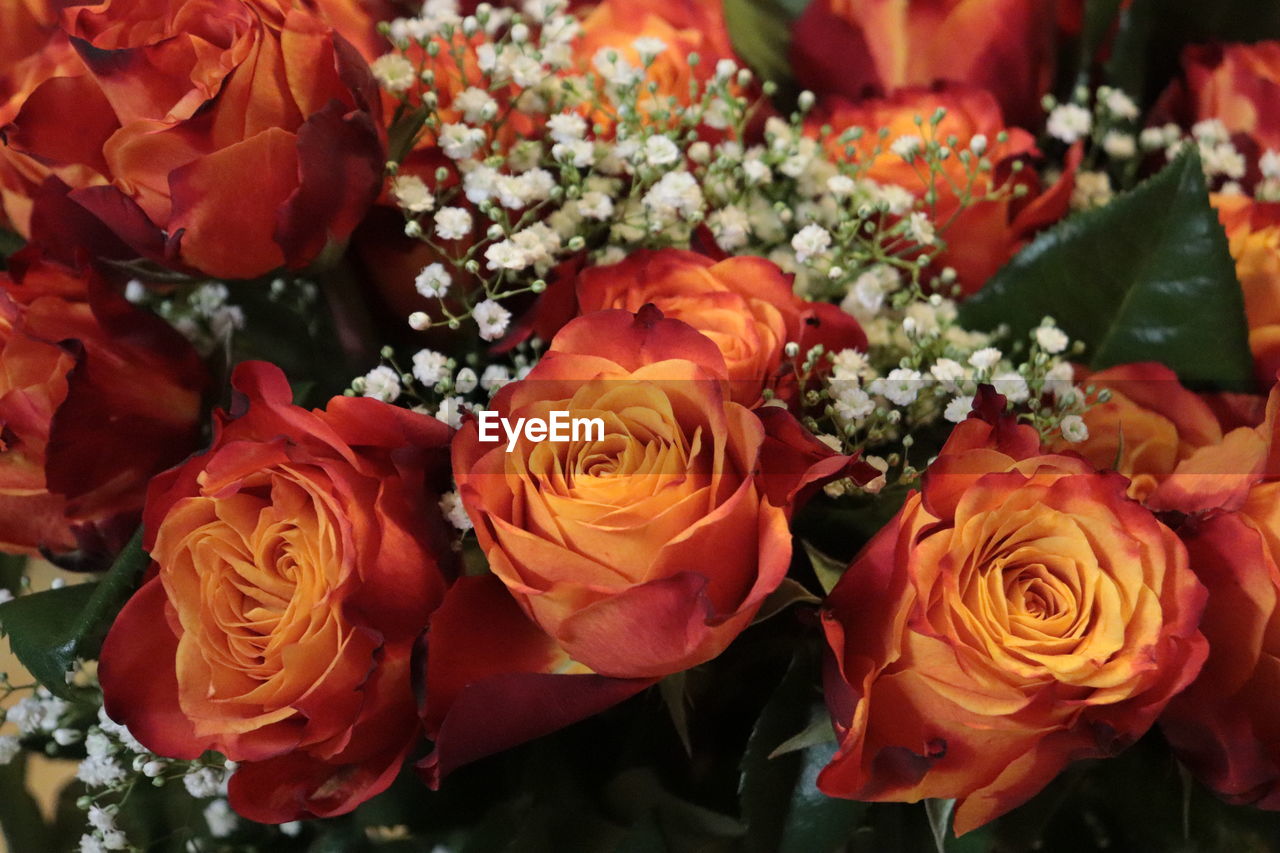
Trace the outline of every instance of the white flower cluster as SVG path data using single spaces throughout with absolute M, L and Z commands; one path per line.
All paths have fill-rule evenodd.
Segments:
M 78 853 L 101 853 L 105 851 L 128 850 L 130 846 L 126 835 L 116 825 L 117 808 L 112 805 L 101 807 L 94 805 L 89 807 L 87 817 L 90 830 L 79 839 Z
M 110 846 L 125 838 L 113 821 L 118 809 L 117 800 L 122 800 L 133 785 L 143 783 L 160 786 L 171 780 L 181 779 L 187 794 L 196 799 L 214 799 L 205 810 L 206 823 L 213 838 L 224 837 L 234 831 L 238 819 L 226 804 L 227 782 L 236 762 L 215 758 L 211 760 L 177 761 L 152 754 L 123 726 L 110 719 L 104 709 L 99 709 L 97 722 L 83 733 L 86 756 L 77 771 L 77 777 L 91 791 L 77 803 L 87 811 L 90 831 L 81 838 L 81 850 L 107 850 L 126 849 L 128 845 Z
M 708 237 L 725 253 L 763 255 L 794 276 L 796 291 L 807 298 L 839 302 L 867 329 L 871 353 L 836 353 L 838 381 L 820 401 L 811 429 L 836 433 L 845 444 L 878 447 L 907 434 L 904 430 L 958 412 L 978 382 L 994 381 L 1018 403 L 1042 395 L 1048 375 L 1069 380 L 1069 370 L 1042 341 L 1033 361 L 1020 364 L 1000 355 L 983 368 L 968 361 L 991 342 L 958 327 L 951 295 L 960 289 L 954 270 L 934 268 L 946 246 L 945 222 L 934 220 L 932 202 L 944 180 L 963 206 L 1025 192 L 1014 180 L 995 186 L 989 148 L 1008 139 L 976 135 L 964 146 L 939 131 L 946 112 L 919 117 L 915 133 L 805 126 L 816 98 L 803 92 L 792 116 L 768 118 L 759 144 L 746 143 L 752 75 L 726 58 L 687 92 L 666 93 L 654 62 L 668 47 L 652 38 L 636 41 L 633 54 L 606 48 L 588 59 L 573 56 L 579 24 L 558 1 L 516 14 L 487 8 L 463 17 L 452 4 L 433 2 L 420 18 L 397 21 L 389 29 L 400 55 L 412 60 L 420 81 L 403 87 L 403 66 L 387 59 L 382 85 L 400 98 L 420 126 L 393 135 L 436 150 L 446 164 L 425 175 L 393 160 L 391 192 L 405 218 L 405 234 L 430 246 L 432 259 L 418 272 L 414 288 L 434 305 L 407 318 L 414 331 L 474 322 L 479 339 L 493 342 L 510 334 L 514 309 L 508 299 L 543 292 L 570 257 L 592 264 L 614 263 L 640 248 L 683 248 Z M 463 410 L 481 408 L 500 384 L 522 376 L 532 360 L 464 365 L 428 348 L 402 366 L 385 350 L 382 364 L 353 382 L 350 392 L 399 403 L 457 425 Z M 894 157 L 934 180 L 928 193 L 871 179 L 874 163 Z M 1110 126 L 1137 119 L 1137 108 L 1119 91 L 1104 93 Z M 460 530 L 470 524 L 452 493 L 442 500 L 442 510 Z
M 50 754 L 59 754 L 59 748 L 81 745 L 84 753 L 75 776 L 89 791 L 76 802 L 86 813 L 88 826 L 78 845 L 82 853 L 133 849 L 116 821 L 120 803 L 134 785 L 142 783 L 159 786 L 170 780 L 181 779 L 189 795 L 198 799 L 226 796 L 226 781 L 236 764 L 216 758 L 211 761 L 176 761 L 153 754 L 123 726 L 110 718 L 100 705 L 95 718 L 86 722 L 84 703 L 70 703 L 39 687 L 8 709 L 4 719 L 18 728 L 19 736 L 7 735 L 0 737 L 0 760 L 7 764 L 20 750 L 20 738 L 44 739 Z M 74 681 L 81 687 L 97 685 L 93 662 L 78 665 Z M 210 821 L 211 834 L 219 838 L 216 826 Z
M 226 283 L 219 281 L 206 281 L 180 285 L 162 292 L 148 288 L 140 280 L 132 280 L 126 285 L 125 296 L 132 303 L 149 308 L 168 321 L 189 341 L 202 356 L 208 356 L 215 351 L 228 351 L 232 346 L 234 336 L 246 327 L 245 307 L 235 303 L 234 295 Z M 278 278 L 272 281 L 267 291 L 267 300 L 288 307 L 300 316 L 310 316 L 318 297 L 318 290 L 314 283 L 302 280 Z
M 906 460 L 914 441 L 912 433 L 941 420 L 957 424 L 969 416 L 979 385 L 990 385 L 1012 405 L 1029 412 L 1023 417 L 1047 435 L 1058 430 L 1070 441 L 1080 441 L 1086 395 L 1073 383 L 1073 368 L 1065 358 L 1072 349 L 1069 337 L 1048 318 L 1032 332 L 1028 354 L 1020 361 L 1014 360 L 982 335 L 965 331 L 956 325 L 954 303 L 936 296 L 925 303 L 914 303 L 901 313 L 896 331 L 884 337 L 887 318 L 880 318 L 870 327 L 882 330 L 868 354 L 850 349 L 835 353 L 809 352 L 805 368 L 814 369 L 824 361 L 830 365 L 821 391 L 809 393 L 807 426 L 848 452 L 903 448 L 903 455 L 890 451 L 885 466 L 899 471 L 901 481 L 910 482 L 925 466 L 914 467 Z M 875 492 L 885 484 L 881 478 L 868 487 Z
M 796 277 L 796 290 L 811 299 L 843 298 L 859 286 L 872 314 L 887 302 L 873 298 L 871 282 L 886 272 L 902 280 L 900 301 L 925 298 L 919 277 L 946 247 L 944 223 L 933 220 L 927 199 L 950 179 L 943 176 L 945 162 L 951 161 L 950 173 L 963 176 L 946 190 L 957 194 L 960 207 L 1026 191 L 1013 185 L 987 186 L 992 164 L 985 156 L 990 141 L 977 134 L 966 148 L 956 151 L 957 140 L 939 138 L 945 110 L 919 119 L 919 133 L 890 137 L 888 133 L 852 128 L 837 134 L 829 128 L 804 128 L 806 109 L 813 101 L 802 93 L 799 110 L 788 121 L 775 117 L 765 122 L 764 143 L 745 148 L 733 139 L 708 148 L 705 165 L 694 168 L 708 202 L 705 221 L 720 250 L 765 256 Z M 888 155 L 918 167 L 918 173 L 929 177 L 929 190 L 920 197 L 904 187 L 869 178 L 872 165 Z
M 708 160 L 725 151 L 740 159 L 741 146 L 714 153 L 703 135 L 740 137 L 751 104 L 738 93 L 751 83 L 750 73 L 724 59 L 696 92 L 661 92 L 653 65 L 668 46 L 655 39 L 638 39 L 633 46 L 638 63 L 609 47 L 590 58 L 574 55 L 581 24 L 559 0 L 536 0 L 517 13 L 481 5 L 474 16 L 459 16 L 456 3 L 431 3 L 419 18 L 396 20 L 388 29 L 398 51 L 380 60 L 382 86 L 414 107 L 417 126 L 404 131 L 417 145 L 435 147 L 448 164 L 427 175 L 410 173 L 392 161 L 392 195 L 406 217 L 405 233 L 432 246 L 438 259 L 425 266 L 414 283 L 421 295 L 438 302 L 437 310 L 412 314 L 408 322 L 416 330 L 474 320 L 484 340 L 497 340 L 505 334 L 512 318 L 504 299 L 542 291 L 559 261 L 589 250 L 602 257 L 640 245 L 687 245 L 693 229 L 708 217 L 705 173 Z M 404 86 L 403 65 L 394 56 L 415 67 L 418 81 Z M 728 225 L 733 211 L 716 218 Z
M 1254 195 L 1258 200 L 1271 202 L 1280 201 L 1280 151 L 1268 148 L 1259 159 L 1259 169 L 1263 179 L 1255 189 Z
M 459 428 L 464 413 L 482 410 L 497 391 L 512 380 L 524 378 L 536 363 L 540 342 L 534 339 L 515 347 L 505 360 L 494 360 L 482 366 L 477 358 L 473 364 L 460 365 L 458 361 L 432 349 L 422 349 L 415 353 L 407 370 L 402 370 L 391 347 L 384 348 L 381 355 L 384 362 L 353 382 L 347 394 L 373 397 L 386 402 L 407 401 L 414 411 L 432 416 L 455 428 Z
M 1131 96 L 1119 89 L 1103 85 L 1092 91 L 1087 86 L 1076 87 L 1071 102 L 1059 103 L 1051 96 L 1045 96 L 1044 106 L 1048 113 L 1045 130 L 1049 136 L 1065 144 L 1082 146 L 1081 162 L 1076 172 L 1070 204 L 1073 210 L 1087 210 L 1103 206 L 1110 202 L 1117 190 L 1112 177 L 1120 177 L 1126 187 L 1137 178 L 1142 153 L 1150 150 L 1147 132 L 1137 133 L 1142 111 Z
M 1131 160 L 1139 153 L 1138 142 L 1135 132 L 1141 113 L 1137 104 L 1125 91 L 1107 86 L 1102 86 L 1092 93 L 1086 86 L 1077 88 L 1070 102 L 1059 104 L 1051 96 L 1045 99 L 1045 108 L 1049 111 L 1045 129 L 1049 136 L 1069 145 L 1084 140 L 1105 151 L 1110 158 L 1117 161 Z
M 744 145 L 751 73 L 725 58 L 706 81 L 680 96 L 663 92 L 650 64 L 667 46 L 648 38 L 636 41 L 640 66 L 610 48 L 592 57 L 589 70 L 571 68 L 573 39 L 580 25 L 560 3 L 551 2 L 521 16 L 492 11 L 460 18 L 449 4 L 434 4 L 428 21 L 397 20 L 389 31 L 407 57 L 429 54 L 420 78 L 432 91 L 397 93 L 410 105 L 421 103 L 418 145 L 433 143 L 451 164 L 427 176 L 402 174 L 394 161 L 392 191 L 406 218 L 406 233 L 429 244 L 438 258 L 423 268 L 415 283 L 421 295 L 440 301 L 437 310 L 413 313 L 408 323 L 419 330 L 476 319 L 486 340 L 500 338 L 510 318 L 498 309 L 502 300 L 527 292 L 540 293 L 558 261 L 585 251 L 597 264 L 616 260 L 638 247 L 689 246 L 695 228 L 704 224 L 722 251 L 765 255 L 796 276 L 802 292 L 815 276 L 840 283 L 857 277 L 872 259 L 916 267 L 943 249 L 942 235 L 911 191 L 865 179 L 870 163 L 885 150 L 933 172 L 943 159 L 963 162 L 968 178 L 961 203 L 970 203 L 975 180 L 991 171 L 985 136 L 976 136 L 965 150 L 955 151 L 935 134 L 944 112 L 921 121 L 920 133 L 882 140 L 869 155 L 835 163 L 830 152 L 861 138 L 863 130 L 849 130 L 838 139 L 802 131 L 803 119 L 815 98 L 804 92 L 791 119 L 769 118 L 762 145 Z M 526 57 L 538 63 L 543 74 L 523 81 L 503 69 L 503 57 Z M 466 63 L 472 50 L 481 73 Z
M 1174 122 L 1137 129 L 1141 111 L 1132 99 L 1120 90 L 1102 86 L 1092 93 L 1085 86 L 1075 90 L 1071 103 L 1057 104 L 1050 96 L 1044 100 L 1049 114 L 1045 130 L 1050 136 L 1068 144 L 1083 140 L 1089 142 L 1076 176 L 1071 205 L 1074 210 L 1085 210 L 1103 206 L 1111 201 L 1117 190 L 1131 186 L 1138 176 L 1141 158 L 1161 153 L 1167 161 L 1172 161 L 1191 146 L 1197 149 L 1205 176 L 1215 191 L 1228 194 L 1238 194 L 1244 191 L 1241 182 L 1249 175 L 1250 163 L 1245 153 L 1236 147 L 1227 128 L 1219 118 L 1198 121 L 1188 132 Z M 1263 179 L 1253 191 L 1259 200 L 1280 200 L 1280 151 L 1262 152 L 1257 165 Z M 1118 177 L 1121 187 L 1114 186 Z
M 1141 136 L 1142 147 L 1148 151 L 1163 151 L 1167 160 L 1173 160 L 1189 146 L 1195 146 L 1199 154 L 1205 176 L 1221 193 L 1238 194 L 1243 191 L 1239 182 L 1246 177 L 1249 167 L 1248 159 L 1232 142 L 1230 133 L 1219 119 L 1211 119 L 1197 122 L 1188 133 L 1173 123 L 1145 129 Z M 1264 182 L 1259 188 L 1261 196 L 1280 186 L 1280 182 L 1270 183 L 1266 180 L 1269 176 L 1263 171 Z M 1266 151 L 1260 159 L 1259 166 L 1268 161 Z
M 216 281 L 204 282 L 171 295 L 151 295 L 139 281 L 129 282 L 125 296 L 135 303 L 149 305 L 166 319 L 193 344 L 199 353 L 206 356 L 218 348 L 229 346 L 231 337 L 245 325 L 245 314 L 241 307 L 230 302 L 230 294 L 226 284 Z

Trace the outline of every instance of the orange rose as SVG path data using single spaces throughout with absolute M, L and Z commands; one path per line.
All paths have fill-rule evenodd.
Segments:
M 1108 403 L 1094 402 L 1083 417 L 1089 434 L 1082 443 L 1070 443 L 1058 438 L 1052 449 L 1079 453 L 1099 470 L 1114 469 L 1129 479 L 1128 495 L 1154 510 L 1192 513 L 1221 508 L 1238 508 L 1250 483 L 1264 470 L 1267 444 L 1263 429 L 1257 426 L 1259 399 L 1237 395 L 1199 396 L 1185 388 L 1170 369 L 1155 363 L 1126 364 L 1077 377 L 1077 382 L 1111 392 Z
M 1191 508 L 1209 511 L 1189 519 L 1182 531 L 1196 571 L 1210 593 L 1202 627 L 1210 645 L 1210 653 L 1201 676 L 1169 706 L 1161 724 L 1180 758 L 1203 782 L 1229 800 L 1271 809 L 1280 808 L 1280 734 L 1276 728 L 1275 709 L 1280 700 L 1280 573 L 1280 422 L 1280 390 L 1272 390 L 1264 422 L 1258 428 L 1254 471 L 1245 477 L 1240 474 L 1249 465 L 1221 463 L 1214 472 L 1245 483 L 1214 508 L 1205 501 Z M 1185 491 L 1193 494 L 1203 474 L 1187 483 Z
M 645 70 L 646 85 L 657 84 L 651 99 L 666 109 L 667 98 L 673 98 L 680 107 L 691 106 L 691 84 L 704 85 L 715 75 L 717 62 L 722 59 L 736 60 L 729 36 L 721 0 L 605 0 L 587 12 L 582 22 L 582 35 L 574 45 L 579 67 L 590 68 L 599 51 L 611 50 L 634 68 L 645 68 L 635 43 L 639 39 L 656 39 L 666 46 Z M 698 54 L 699 62 L 692 66 L 687 59 L 692 52 Z M 598 121 L 608 117 L 592 116 Z
M 643 666 L 657 674 L 681 663 L 653 665 L 644 658 L 675 658 L 684 654 L 680 646 L 704 635 L 698 657 L 731 638 L 737 627 L 725 628 L 725 638 L 705 638 L 702 605 L 723 600 L 734 574 L 749 571 L 757 528 L 746 522 L 733 539 L 709 540 L 728 531 L 709 531 L 742 521 L 724 516 L 733 498 L 689 527 L 690 539 L 681 534 L 662 544 L 663 563 L 640 584 L 628 586 L 620 573 L 616 579 L 574 575 L 591 557 L 567 555 L 567 577 L 546 594 L 570 610 L 596 598 L 577 614 L 586 618 L 560 622 L 561 634 L 552 636 L 530 617 L 530 596 L 538 592 L 519 583 L 510 589 L 510 572 L 459 578 L 434 615 L 426 638 L 424 727 L 435 749 L 417 765 L 427 783 L 438 788 L 442 778 L 459 767 L 595 714 L 654 684 L 659 676 L 611 677 L 595 673 L 575 657 L 583 642 L 623 646 L 617 654 L 626 667 L 628 650 L 651 644 L 648 655 L 637 655 Z M 650 534 L 669 535 L 669 527 L 680 524 L 678 507 L 646 526 L 641 515 L 662 500 L 654 487 L 683 492 L 681 477 L 669 472 L 631 472 L 621 483 L 606 470 L 607 455 L 621 448 L 602 446 L 592 484 L 567 501 L 544 489 L 545 504 L 564 514 L 556 521 L 578 541 L 568 545 L 601 545 L 592 556 L 615 556 L 611 562 L 633 577 L 641 572 L 648 545 L 629 546 Z M 759 456 L 769 467 L 758 478 L 771 505 L 793 507 L 826 480 L 847 475 L 864 484 L 881 473 L 857 459 L 834 454 L 783 408 L 765 407 L 757 413 L 766 430 Z M 615 310 L 591 316 L 574 324 L 582 332 L 622 331 L 617 345 L 626 347 L 636 343 L 641 357 L 661 356 L 651 347 L 645 353 L 645 342 L 667 341 L 702 349 L 701 357 L 711 355 L 698 338 L 679 322 L 664 319 L 648 332 L 622 327 L 631 317 Z M 594 532 L 582 521 L 601 511 L 591 500 L 611 500 L 609 479 L 621 504 L 628 499 L 624 493 L 650 491 L 648 498 L 619 507 L 612 520 L 624 522 L 626 529 L 596 525 Z M 533 554 L 546 574 L 558 546 L 543 539 L 541 523 L 518 549 Z M 716 547 L 717 562 L 729 557 L 708 571 L 703 547 Z M 641 430 L 650 418 L 641 410 L 625 412 Z M 760 531 L 775 524 L 775 512 L 760 514 Z M 566 631 L 584 630 L 592 635 L 565 643 Z M 655 312 L 650 306 L 636 323 L 655 323 Z M 673 369 L 681 362 L 666 361 L 652 366 Z M 751 583 L 750 577 L 738 577 L 738 590 Z
M 109 227 L 136 255 L 170 266 L 223 278 L 253 278 L 283 266 L 299 268 L 314 260 L 328 245 L 344 242 L 380 189 L 384 157 L 374 83 L 360 55 L 317 15 L 293 0 L 214 0 L 183 4 L 160 0 L 132 4 L 111 0 L 98 5 L 69 7 L 60 22 L 79 54 L 79 74 L 53 77 L 35 86 L 5 131 L 12 155 L 36 164 L 69 186 L 69 198 Z M 76 133 L 65 132 L 68 115 L 77 116 Z
M 202 393 L 207 381 L 203 365 L 188 343 L 165 322 L 128 304 L 97 278 L 83 279 L 57 267 L 28 270 L 19 282 L 0 273 L 0 477 L 0 550 L 25 553 L 82 551 L 85 556 L 100 556 L 119 548 L 134 529 L 150 476 L 183 458 L 198 442 Z
M 818 785 L 827 794 L 871 801 L 913 802 L 925 798 L 956 798 L 955 832 L 975 829 L 1032 797 L 1072 760 L 1112 755 L 1144 734 L 1172 696 L 1194 679 L 1208 650 L 1196 627 L 1205 601 L 1180 540 L 1148 511 L 1125 496 L 1123 478 L 1095 472 L 1079 457 L 1041 453 L 1036 430 L 993 415 L 989 423 L 974 416 L 956 428 L 922 485 L 856 559 L 832 592 L 822 619 L 831 653 L 826 678 L 827 700 L 839 738 L 838 754 L 819 776 Z
M 998 105 L 989 92 L 954 86 L 929 90 L 903 90 L 890 97 L 856 103 L 839 98 L 824 99 L 806 120 L 806 132 L 816 137 L 825 124 L 834 130 L 827 143 L 828 154 L 838 162 L 849 160 L 866 165 L 862 176 L 877 183 L 903 187 L 920 200 L 933 188 L 938 199 L 931 209 L 947 247 L 936 264 L 955 268 L 966 294 L 975 292 L 1018 250 L 1034 230 L 1059 219 L 1066 211 L 1070 193 L 1069 176 L 1051 191 L 1037 196 L 1035 178 L 1027 169 L 1017 177 L 1033 192 L 1018 200 L 1007 193 L 1000 200 L 980 201 L 962 209 L 955 188 L 969 185 L 966 168 L 955 155 L 943 162 L 943 174 L 934 182 L 918 162 L 911 164 L 889 149 L 892 140 L 906 136 L 924 137 L 931 132 L 916 123 L 917 117 L 927 121 L 939 108 L 947 114 L 930 134 L 940 142 L 954 136 L 957 150 L 967 149 L 975 136 L 983 135 L 988 141 L 985 155 L 995 167 L 994 173 L 978 173 L 972 185 L 972 195 L 980 197 L 1009 179 L 1011 162 L 1037 154 L 1031 134 L 1017 128 L 1007 129 L 1008 137 L 1002 144 L 996 137 L 1007 128 Z M 869 131 L 854 143 L 841 142 L 842 131 L 856 126 Z M 889 129 L 888 142 L 877 138 L 880 127 Z
M 451 552 L 437 502 L 451 430 L 438 421 L 367 398 L 335 397 L 325 410 L 308 411 L 291 405 L 292 391 L 282 372 L 266 363 L 250 362 L 238 366 L 232 383 L 240 394 L 229 413 L 219 413 L 212 449 L 157 478 L 148 494 L 145 547 L 155 561 L 149 578 L 120 613 L 102 649 L 99 673 L 109 714 L 155 753 L 188 760 L 211 748 L 241 763 L 230 782 L 230 802 L 240 814 L 265 823 L 344 813 L 388 786 L 420 734 L 409 668 L 412 647 L 444 593 Z
M 1213 195 L 1212 200 L 1227 234 L 1231 254 L 1236 264 L 1236 271 L 1243 290 L 1246 314 L 1250 330 L 1249 341 L 1255 364 L 1255 375 L 1264 387 L 1271 386 L 1280 367 L 1280 203 L 1254 201 L 1244 196 Z
M 1129 479 L 1128 496 L 1145 502 L 1169 476 L 1198 449 L 1222 443 L 1223 431 L 1213 411 L 1205 401 L 1181 385 L 1175 373 L 1162 365 L 1153 362 L 1117 366 L 1095 373 L 1081 373 L 1076 383 L 1111 392 L 1107 403 L 1094 401 L 1084 416 L 1089 436 L 1082 442 L 1072 444 L 1058 438 L 1051 448 L 1057 452 L 1076 451 L 1099 470 L 1114 469 Z
M 765 387 L 778 391 L 789 376 L 794 380 L 794 372 L 783 366 L 784 346 L 796 341 L 806 353 L 821 333 L 829 350 L 866 349 L 866 338 L 855 320 L 833 306 L 807 302 L 794 294 L 790 278 L 771 262 L 760 257 L 734 257 L 717 262 L 693 252 L 669 249 L 639 251 L 617 264 L 588 268 L 579 275 L 576 290 L 581 315 L 614 307 L 635 312 L 650 302 L 668 317 L 686 322 L 715 342 L 725 361 L 733 400 L 749 406 L 757 404 Z
M 1274 509 L 1280 505 L 1280 484 L 1272 482 L 1255 489 L 1246 512 L 1218 515 L 1190 526 L 1184 537 L 1197 573 L 1210 592 L 1201 627 L 1209 643 L 1210 653 L 1201 676 L 1170 704 L 1161 721 L 1163 731 L 1183 762 L 1201 781 L 1231 802 L 1280 810 L 1280 733 L 1276 728 L 1276 707 L 1280 700 L 1280 606 L 1280 569 L 1275 548 L 1280 542 L 1280 521 Z
M 793 29 L 792 62 L 799 83 L 816 92 L 858 99 L 872 92 L 884 95 L 905 87 L 928 86 L 938 82 L 962 83 L 990 91 L 1015 124 L 1032 127 L 1042 122 L 1040 98 L 1052 85 L 1056 11 L 1052 0 L 913 0 L 909 3 L 892 0 L 818 0 L 809 5 Z
M 388 49 L 388 42 L 378 29 L 379 23 L 392 20 L 399 12 L 395 3 L 390 0 L 303 0 L 304 4 L 331 25 L 334 30 L 355 47 L 366 60 L 372 61 Z
M 1276 114 L 1275 105 L 1280 97 L 1280 40 L 1253 44 L 1195 45 L 1186 47 L 1182 56 L 1183 78 L 1175 82 L 1163 95 L 1157 111 L 1168 113 L 1189 125 L 1201 120 L 1219 119 L 1230 133 L 1247 137 L 1260 154 L 1264 149 L 1280 149 L 1280 115 Z
M 552 411 L 601 421 L 604 433 L 573 441 L 533 441 L 523 435 L 507 448 L 506 438 L 482 440 L 478 421 L 466 423 L 453 443 L 453 460 L 460 493 L 491 567 L 528 615 L 574 662 L 601 675 L 624 678 L 656 677 L 683 670 L 716 656 L 749 622 L 786 573 L 791 554 L 787 502 L 800 486 L 779 487 L 779 480 L 805 472 L 761 471 L 767 432 L 758 416 L 726 398 L 724 359 L 711 339 L 649 307 L 637 314 L 616 310 L 602 311 L 572 321 L 558 333 L 547 354 L 526 379 L 505 386 L 490 406 L 502 418 L 551 418 Z
M 82 72 L 82 67 L 68 39 L 57 27 L 57 12 L 52 3 L 45 0 L 17 0 L 0 5 L 0 128 L 10 124 L 33 89 L 53 76 L 75 76 Z M 0 142 L 0 226 L 8 225 L 24 234 L 28 233 L 32 192 L 48 174 L 47 167 L 30 159 L 16 154 L 6 145 Z

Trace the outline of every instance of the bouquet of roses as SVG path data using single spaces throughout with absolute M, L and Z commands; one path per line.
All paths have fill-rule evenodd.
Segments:
M 11 850 L 761 851 L 1280 850 L 1280 594 L 1280 11 L 1245 0 L 621 0 L 393 3 L 387 0 L 0 0 L 0 621 L 18 665 L 0 678 L 0 826 Z

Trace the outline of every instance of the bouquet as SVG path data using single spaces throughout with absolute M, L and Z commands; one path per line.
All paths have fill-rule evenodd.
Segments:
M 1280 14 L 1245 0 L 984 0 L 526 0 L 520 3 L 363 0 L 0 0 L 0 623 L 16 660 L 0 681 L 0 827 L 11 851 L 772 851 L 1280 850 L 1280 233 Z

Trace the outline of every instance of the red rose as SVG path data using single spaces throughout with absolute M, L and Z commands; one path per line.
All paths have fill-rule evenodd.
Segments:
M 1089 434 L 1083 441 L 1073 443 L 1061 438 L 1055 440 L 1051 449 L 1060 452 L 1075 451 L 1099 470 L 1115 469 L 1129 480 L 1127 494 L 1136 500 L 1148 502 L 1166 480 L 1197 451 L 1223 442 L 1224 432 L 1217 416 L 1207 401 L 1182 386 L 1174 372 L 1158 363 L 1134 363 L 1115 366 L 1095 373 L 1077 369 L 1076 383 L 1110 393 L 1107 403 L 1099 401 L 1095 395 L 1083 418 Z
M 0 129 L 11 123 L 32 90 L 49 78 L 57 76 L 75 76 L 82 73 L 82 66 L 65 34 L 57 28 L 58 12 L 51 0 L 16 0 L 0 4 Z M 42 164 L 14 152 L 8 145 L 0 141 L 0 226 L 7 226 L 24 234 L 28 233 L 33 191 L 49 172 Z
M 465 423 L 452 447 L 459 492 L 493 571 L 505 583 L 527 614 L 573 658 L 596 672 L 617 677 L 653 677 L 680 671 L 716 656 L 747 624 L 787 571 L 792 549 L 785 508 L 771 503 L 758 473 L 766 430 L 747 408 L 726 399 L 724 360 L 712 340 L 650 308 L 637 315 L 617 310 L 597 312 L 567 324 L 528 377 L 503 387 L 490 406 L 501 418 L 546 417 L 553 409 L 604 422 L 604 437 L 583 442 L 534 442 L 524 437 L 509 453 L 505 443 L 482 439 L 477 420 Z M 718 558 L 709 564 L 702 556 L 712 550 Z
M 786 573 L 792 549 L 787 521 L 794 499 L 819 476 L 837 476 L 853 460 L 797 443 L 784 426 L 791 416 L 779 410 L 782 425 L 766 420 L 727 398 L 724 359 L 712 340 L 649 306 L 634 315 L 620 310 L 599 311 L 573 321 L 557 334 L 545 356 L 525 379 L 508 384 L 493 398 L 491 410 L 502 418 L 546 418 L 552 410 L 603 421 L 604 434 L 579 441 L 534 441 L 526 437 L 512 444 L 483 437 L 477 419 L 464 424 L 453 444 L 454 469 L 462 499 L 491 566 L 527 614 L 576 661 L 599 673 L 623 678 L 667 675 L 716 656 L 746 625 Z M 795 453 L 766 452 L 772 439 L 795 448 Z
M 1156 108 L 1157 114 L 1164 114 L 1189 126 L 1201 120 L 1218 119 L 1243 147 L 1257 155 L 1268 149 L 1280 149 L 1280 117 L 1274 108 L 1280 98 L 1280 41 L 1267 41 L 1254 44 L 1194 45 L 1186 47 L 1182 56 L 1182 76 L 1167 89 Z
M 82 277 L 57 267 L 39 266 L 26 270 L 18 281 L 0 273 L 0 482 L 0 550 L 24 552 L 111 551 L 120 546 L 134 528 L 150 476 L 183 458 L 199 441 L 201 400 L 207 381 L 203 365 L 190 345 L 164 321 L 131 306 L 94 275 Z
M 1276 737 L 1275 712 L 1280 696 L 1280 500 L 1280 390 L 1273 390 L 1261 425 L 1234 429 L 1218 444 L 1200 449 L 1161 487 L 1171 508 L 1192 514 L 1181 529 L 1196 573 L 1210 592 L 1202 626 L 1211 651 L 1201 674 L 1189 688 L 1172 702 L 1162 719 L 1162 727 L 1181 759 L 1200 780 L 1230 801 L 1280 809 L 1280 739 Z
M 1213 194 L 1211 200 L 1225 229 L 1231 253 L 1242 289 L 1249 328 L 1249 344 L 1254 359 L 1256 379 L 1264 389 L 1272 384 L 1280 367 L 1280 203 L 1257 201 L 1246 196 Z
M 1280 739 L 1276 732 L 1276 708 L 1280 698 L 1280 569 L 1277 565 L 1280 524 L 1274 509 L 1280 502 L 1275 482 L 1254 488 L 1249 507 L 1238 513 L 1217 514 L 1189 525 L 1184 536 L 1195 571 L 1210 593 L 1201 628 L 1209 642 L 1209 655 L 1201 675 L 1182 694 L 1175 698 L 1161 719 L 1162 728 L 1179 758 L 1201 781 L 1231 802 L 1280 810 Z
M 1056 4 L 1047 0 L 913 0 L 909 4 L 879 0 L 814 0 L 796 23 L 792 43 L 792 62 L 799 83 L 815 92 L 857 99 L 872 93 L 885 96 L 903 88 L 927 86 L 940 82 L 961 83 L 990 91 L 1013 123 L 1029 127 L 1039 126 L 1043 116 L 1039 100 L 1052 84 Z
M 182 4 L 159 0 L 138 4 L 111 0 L 95 6 L 73 6 L 62 12 L 61 27 L 80 57 L 77 73 L 46 79 L 32 90 L 5 131 L 12 152 L 68 185 L 71 200 L 107 225 L 136 255 L 178 268 L 223 278 L 252 278 L 281 267 L 300 268 L 313 261 L 328 245 L 345 241 L 380 189 L 384 157 L 377 94 L 363 58 L 318 15 L 294 0 L 219 0 Z M 76 116 L 75 133 L 67 133 L 67 116 Z
M 423 724 L 434 750 L 416 766 L 429 786 L 437 789 L 445 777 L 460 766 L 552 732 L 611 707 L 657 682 L 657 678 L 613 678 L 600 675 L 572 659 L 557 641 L 531 620 L 497 575 L 459 577 L 432 618 L 427 638 Z

